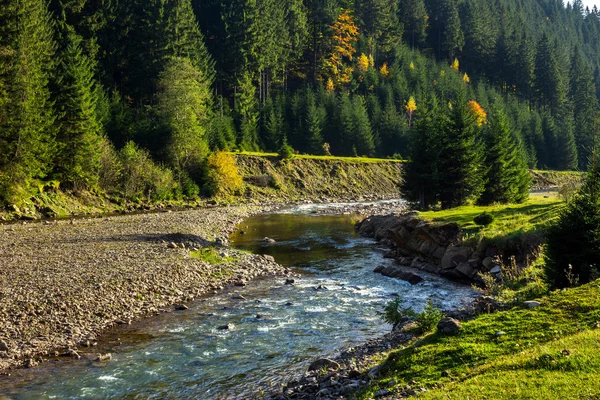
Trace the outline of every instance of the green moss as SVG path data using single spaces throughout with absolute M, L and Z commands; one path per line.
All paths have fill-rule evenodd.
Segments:
M 384 365 L 382 378 L 362 393 L 359 398 L 368 398 L 381 388 L 386 388 L 389 380 L 396 380 L 399 390 L 414 381 L 410 386 L 429 388 L 428 392 L 421 394 L 421 398 L 453 398 L 462 399 L 507 398 L 576 398 L 600 394 L 600 381 L 591 378 L 600 371 L 600 354 L 597 350 L 600 342 L 600 280 L 578 288 L 554 292 L 541 299 L 542 306 L 531 309 L 520 307 L 498 313 L 481 315 L 477 319 L 463 323 L 463 328 L 457 335 L 447 336 L 436 333 L 426 336 L 416 344 L 391 353 Z M 500 331 L 505 334 L 496 335 Z
M 190 256 L 201 260 L 213 265 L 219 265 L 235 261 L 237 258 L 226 256 L 221 256 L 221 252 L 217 249 L 212 247 L 207 247 L 199 250 L 190 252 Z

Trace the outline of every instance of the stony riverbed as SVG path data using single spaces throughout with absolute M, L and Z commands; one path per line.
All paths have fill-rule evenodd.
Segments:
M 252 207 L 240 206 L 189 211 L 35 223 L 22 223 L 0 226 L 0 370 L 22 366 L 32 367 L 45 358 L 63 355 L 77 358 L 83 346 L 93 346 L 102 331 L 115 324 L 126 324 L 141 317 L 174 310 L 176 305 L 213 292 L 227 284 L 240 282 L 264 275 L 285 274 L 289 271 L 275 263 L 271 258 L 226 249 L 228 263 L 213 265 L 190 256 L 191 249 L 224 242 L 241 218 L 260 210 Z

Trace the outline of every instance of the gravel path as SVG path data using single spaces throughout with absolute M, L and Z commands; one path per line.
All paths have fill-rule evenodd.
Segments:
M 78 357 L 77 347 L 93 346 L 99 334 L 112 325 L 128 323 L 132 320 L 169 310 L 202 295 L 209 294 L 229 283 L 243 284 L 244 280 L 263 275 L 285 274 L 290 272 L 275 263 L 272 258 L 241 253 L 229 248 L 222 248 L 229 261 L 217 266 L 190 256 L 190 249 L 223 242 L 244 217 L 259 211 L 259 207 L 239 206 L 188 211 L 60 221 L 54 222 L 0 225 L 0 370 L 17 367 L 32 367 L 45 357 L 61 355 Z

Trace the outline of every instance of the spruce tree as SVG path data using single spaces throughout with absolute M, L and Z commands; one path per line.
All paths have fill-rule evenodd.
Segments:
M 467 104 L 463 96 L 453 104 L 449 114 L 449 118 L 441 139 L 441 148 L 439 156 L 440 200 L 444 209 L 465 205 L 467 201 L 477 199 L 483 190 L 483 168 L 482 164 L 483 158 L 482 144 L 480 137 L 481 128 L 478 122 L 478 116 L 472 111 L 467 108 Z
M 369 157 L 374 155 L 375 149 L 375 145 L 370 121 L 364 100 L 361 96 L 355 96 L 352 101 L 354 122 L 353 144 L 356 150 L 356 155 Z
M 506 117 L 503 111 L 497 110 L 492 115 L 490 119 L 485 152 L 485 166 L 487 170 L 485 178 L 485 188 L 478 202 L 485 205 L 496 203 L 519 203 L 528 199 L 530 180 L 526 162 L 521 150 L 512 134 Z
M 593 144 L 589 165 L 584 185 L 574 199 L 570 201 L 562 212 L 558 220 L 549 230 L 547 237 L 547 251 L 546 274 L 553 284 L 559 288 L 571 286 L 577 282 L 583 284 L 599 277 L 600 268 L 600 163 L 595 145 Z
M 24 0 L 20 2 L 5 2 L 0 11 L 0 24 L 1 28 L 0 43 L 1 52 L 0 57 L 0 92 L 2 92 L 0 106 L 0 202 L 6 204 L 23 200 L 30 188 L 32 180 L 43 178 L 49 172 L 55 152 L 55 117 L 50 96 L 49 83 L 54 65 L 55 42 L 53 40 L 53 25 L 45 3 L 40 0 Z
M 306 112 L 306 118 L 307 140 L 308 144 L 307 149 L 310 154 L 317 154 L 315 155 L 323 154 L 323 138 L 322 133 L 326 115 L 324 109 L 319 107 L 315 104 L 314 96 L 307 97 Z
M 56 173 L 59 179 L 69 186 L 77 188 L 91 188 L 97 184 L 100 158 L 98 150 L 101 138 L 102 128 L 97 109 L 98 101 L 98 91 L 97 84 L 94 78 L 94 64 L 81 48 L 82 38 L 74 32 L 72 28 L 67 27 L 66 40 L 66 47 L 61 56 L 61 62 L 58 69 L 59 73 L 59 87 L 56 105 L 59 115 L 59 122 L 58 143 L 59 153 L 56 160 Z
M 438 204 L 439 200 L 439 169 L 438 160 L 440 148 L 440 137 L 448 121 L 446 115 L 437 108 L 437 100 L 433 99 L 431 106 L 423 106 L 417 109 L 416 121 L 410 135 L 410 146 L 409 161 L 406 165 L 404 177 L 401 187 L 402 196 L 422 210 Z

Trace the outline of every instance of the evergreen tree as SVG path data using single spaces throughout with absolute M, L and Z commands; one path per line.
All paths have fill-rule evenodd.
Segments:
M 259 119 L 257 100 L 255 96 L 256 89 L 253 84 L 250 72 L 245 71 L 238 81 L 238 87 L 236 95 L 235 111 L 239 128 L 238 147 L 244 150 L 252 151 L 257 149 L 258 117 Z
M 361 96 L 355 96 L 352 101 L 352 105 L 354 121 L 353 127 L 354 129 L 353 136 L 353 144 L 356 151 L 356 155 L 369 157 L 374 155 L 375 147 L 372 129 L 368 114 L 364 100 Z
M 306 112 L 306 124 L 308 145 L 307 148 L 310 154 L 323 154 L 323 138 L 322 133 L 324 121 L 326 116 L 325 114 L 325 110 L 315 105 L 314 96 L 307 97 Z
M 468 108 L 464 100 L 459 99 L 452 107 L 449 114 L 449 118 L 441 139 L 441 148 L 439 156 L 440 200 L 444 209 L 459 206 L 478 198 L 483 188 L 483 174 L 484 170 L 482 164 L 483 156 L 482 145 L 479 134 L 481 129 L 478 122 L 478 115 Z
M 54 65 L 55 44 L 53 40 L 53 25 L 45 3 L 40 0 L 24 0 L 20 2 L 5 2 L 0 11 L 0 50 L 0 94 L 0 168 L 0 202 L 6 204 L 17 202 L 25 198 L 33 179 L 43 178 L 49 171 L 55 151 L 55 118 L 48 85 Z
M 588 64 L 584 59 L 578 48 L 575 48 L 571 61 L 570 82 L 569 96 L 572 100 L 575 128 L 574 130 L 580 170 L 585 167 L 585 161 L 589 159 L 595 112 L 598 108 L 598 100 L 595 93 L 596 89 L 593 80 L 592 72 Z
M 410 134 L 410 152 L 409 161 L 406 165 L 404 179 L 402 183 L 402 189 L 403 197 L 421 209 L 426 209 L 437 204 L 439 200 L 439 166 L 438 162 L 440 138 L 447 122 L 446 114 L 437 109 L 435 98 L 430 108 L 424 106 L 417 109 L 417 116 L 414 127 Z
M 91 60 L 83 53 L 81 48 L 82 38 L 73 32 L 71 27 L 66 35 L 67 45 L 61 56 L 61 63 L 58 68 L 59 74 L 59 91 L 56 104 L 59 115 L 59 122 L 58 142 L 59 153 L 56 160 L 56 168 L 55 172 L 61 181 L 72 187 L 79 188 L 87 188 L 94 187 L 98 181 L 100 154 L 97 150 L 100 144 L 102 128 L 97 109 L 98 103 L 98 91 L 94 77 L 94 66 Z
M 528 199 L 530 180 L 528 169 L 523 155 L 510 130 L 506 116 L 500 109 L 491 115 L 487 137 L 485 166 L 487 170 L 485 178 L 485 188 L 478 202 L 485 205 L 496 203 L 519 203 Z
M 405 39 L 413 48 L 419 46 L 425 42 L 427 35 L 427 29 L 428 17 L 425 5 L 424 0 L 399 0 L 399 7 L 400 19 L 403 24 L 405 33 Z
M 582 284 L 595 279 L 599 276 L 600 256 L 600 164 L 596 150 L 593 145 L 585 182 L 580 191 L 562 212 L 558 221 L 550 229 L 547 236 L 547 253 L 546 274 L 556 287 L 564 287 L 573 285 L 575 280 Z

